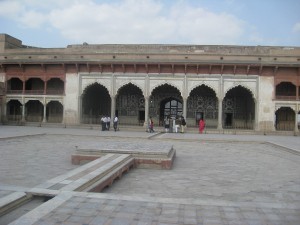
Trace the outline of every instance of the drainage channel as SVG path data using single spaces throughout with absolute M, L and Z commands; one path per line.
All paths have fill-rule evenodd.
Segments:
M 28 199 L 24 199 L 24 201 L 20 202 L 18 205 L 11 209 L 3 215 L 0 216 L 0 224 L 8 224 L 12 222 L 22 216 L 51 199 L 51 197 L 47 196 L 32 196 L 32 197 Z

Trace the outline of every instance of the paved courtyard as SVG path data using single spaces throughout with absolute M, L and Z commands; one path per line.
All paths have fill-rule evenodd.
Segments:
M 52 178 L 78 167 L 71 164 L 71 155 L 78 148 L 85 148 L 105 145 L 106 141 L 113 145 L 118 146 L 130 143 L 134 146 L 143 148 L 160 145 L 172 145 L 176 150 L 176 157 L 172 170 L 144 169 L 132 169 L 108 188 L 101 193 L 69 192 L 56 193 L 56 197 L 40 205 L 11 224 L 153 224 L 289 224 L 300 225 L 300 137 L 290 136 L 240 135 L 208 134 L 199 135 L 195 133 L 175 134 L 151 134 L 144 132 L 123 131 L 117 132 L 102 132 L 98 130 L 84 129 L 34 127 L 0 126 L 0 198 L 4 198 L 12 193 L 21 192 L 32 193 L 36 186 Z M 0 220 L 0 224 L 5 224 L 13 219 L 4 216 Z

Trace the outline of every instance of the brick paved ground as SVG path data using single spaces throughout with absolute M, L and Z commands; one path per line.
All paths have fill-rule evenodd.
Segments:
M 195 133 L 177 134 L 161 134 L 151 137 L 149 133 L 143 132 L 101 132 L 97 130 L 77 129 L 0 126 L 0 198 L 17 190 L 27 190 L 49 179 L 77 167 L 71 164 L 71 155 L 76 148 L 99 145 L 109 141 L 116 144 L 132 142 L 134 146 L 148 146 L 160 144 L 172 144 L 176 150 L 177 156 L 172 170 L 162 170 L 134 169 L 129 172 L 102 193 L 62 193 L 24 216 L 19 224 L 221 224 L 300 224 L 300 154 L 299 150 L 300 138 L 293 136 L 224 135 L 210 134 L 200 135 Z

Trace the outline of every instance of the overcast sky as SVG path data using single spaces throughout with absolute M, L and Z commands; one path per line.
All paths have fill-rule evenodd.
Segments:
M 6 33 L 19 39 L 26 45 L 41 47 L 65 47 L 69 44 L 81 44 L 85 42 L 92 44 L 186 44 L 209 45 L 253 45 L 300 46 L 300 0 L 0 0 L 0 33 Z

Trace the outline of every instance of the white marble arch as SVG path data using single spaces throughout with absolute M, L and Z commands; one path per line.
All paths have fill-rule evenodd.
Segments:
M 239 86 L 244 88 L 248 90 L 252 95 L 253 99 L 256 100 L 257 98 L 257 80 L 253 81 L 231 80 L 224 80 L 223 86 L 224 84 L 223 94 L 224 98 L 226 96 L 227 92 L 234 88 Z
M 217 98 L 218 95 L 219 97 L 219 91 L 220 93 L 219 86 L 219 80 L 189 80 L 188 82 L 187 93 L 187 97 L 189 97 L 191 92 L 196 88 L 201 86 L 202 85 L 206 86 L 210 88 L 215 92 Z
M 182 97 L 183 97 L 183 80 L 171 79 L 158 79 L 152 80 L 151 78 L 149 86 L 149 95 L 151 95 L 154 89 L 165 84 L 167 84 L 177 89 Z
M 285 108 L 283 107 L 288 108 L 289 108 L 293 110 L 293 111 L 297 113 L 298 112 L 297 107 L 297 105 L 293 103 L 292 104 L 284 103 L 276 103 L 275 108 L 275 112 L 279 110 L 281 108 Z
M 107 89 L 109 94 L 111 95 L 112 94 L 111 91 L 112 93 L 111 86 L 111 79 L 109 78 L 90 78 L 92 79 L 86 78 L 82 78 L 81 83 L 81 93 L 80 91 L 79 95 L 82 95 L 85 89 L 89 86 L 95 83 L 97 83 L 101 85 Z
M 117 95 L 119 90 L 123 87 L 131 83 L 132 84 L 140 89 L 143 95 L 144 95 L 144 89 L 145 81 L 143 80 L 137 80 L 125 78 L 117 78 L 115 82 L 116 83 L 115 88 L 115 90 L 114 94 Z

